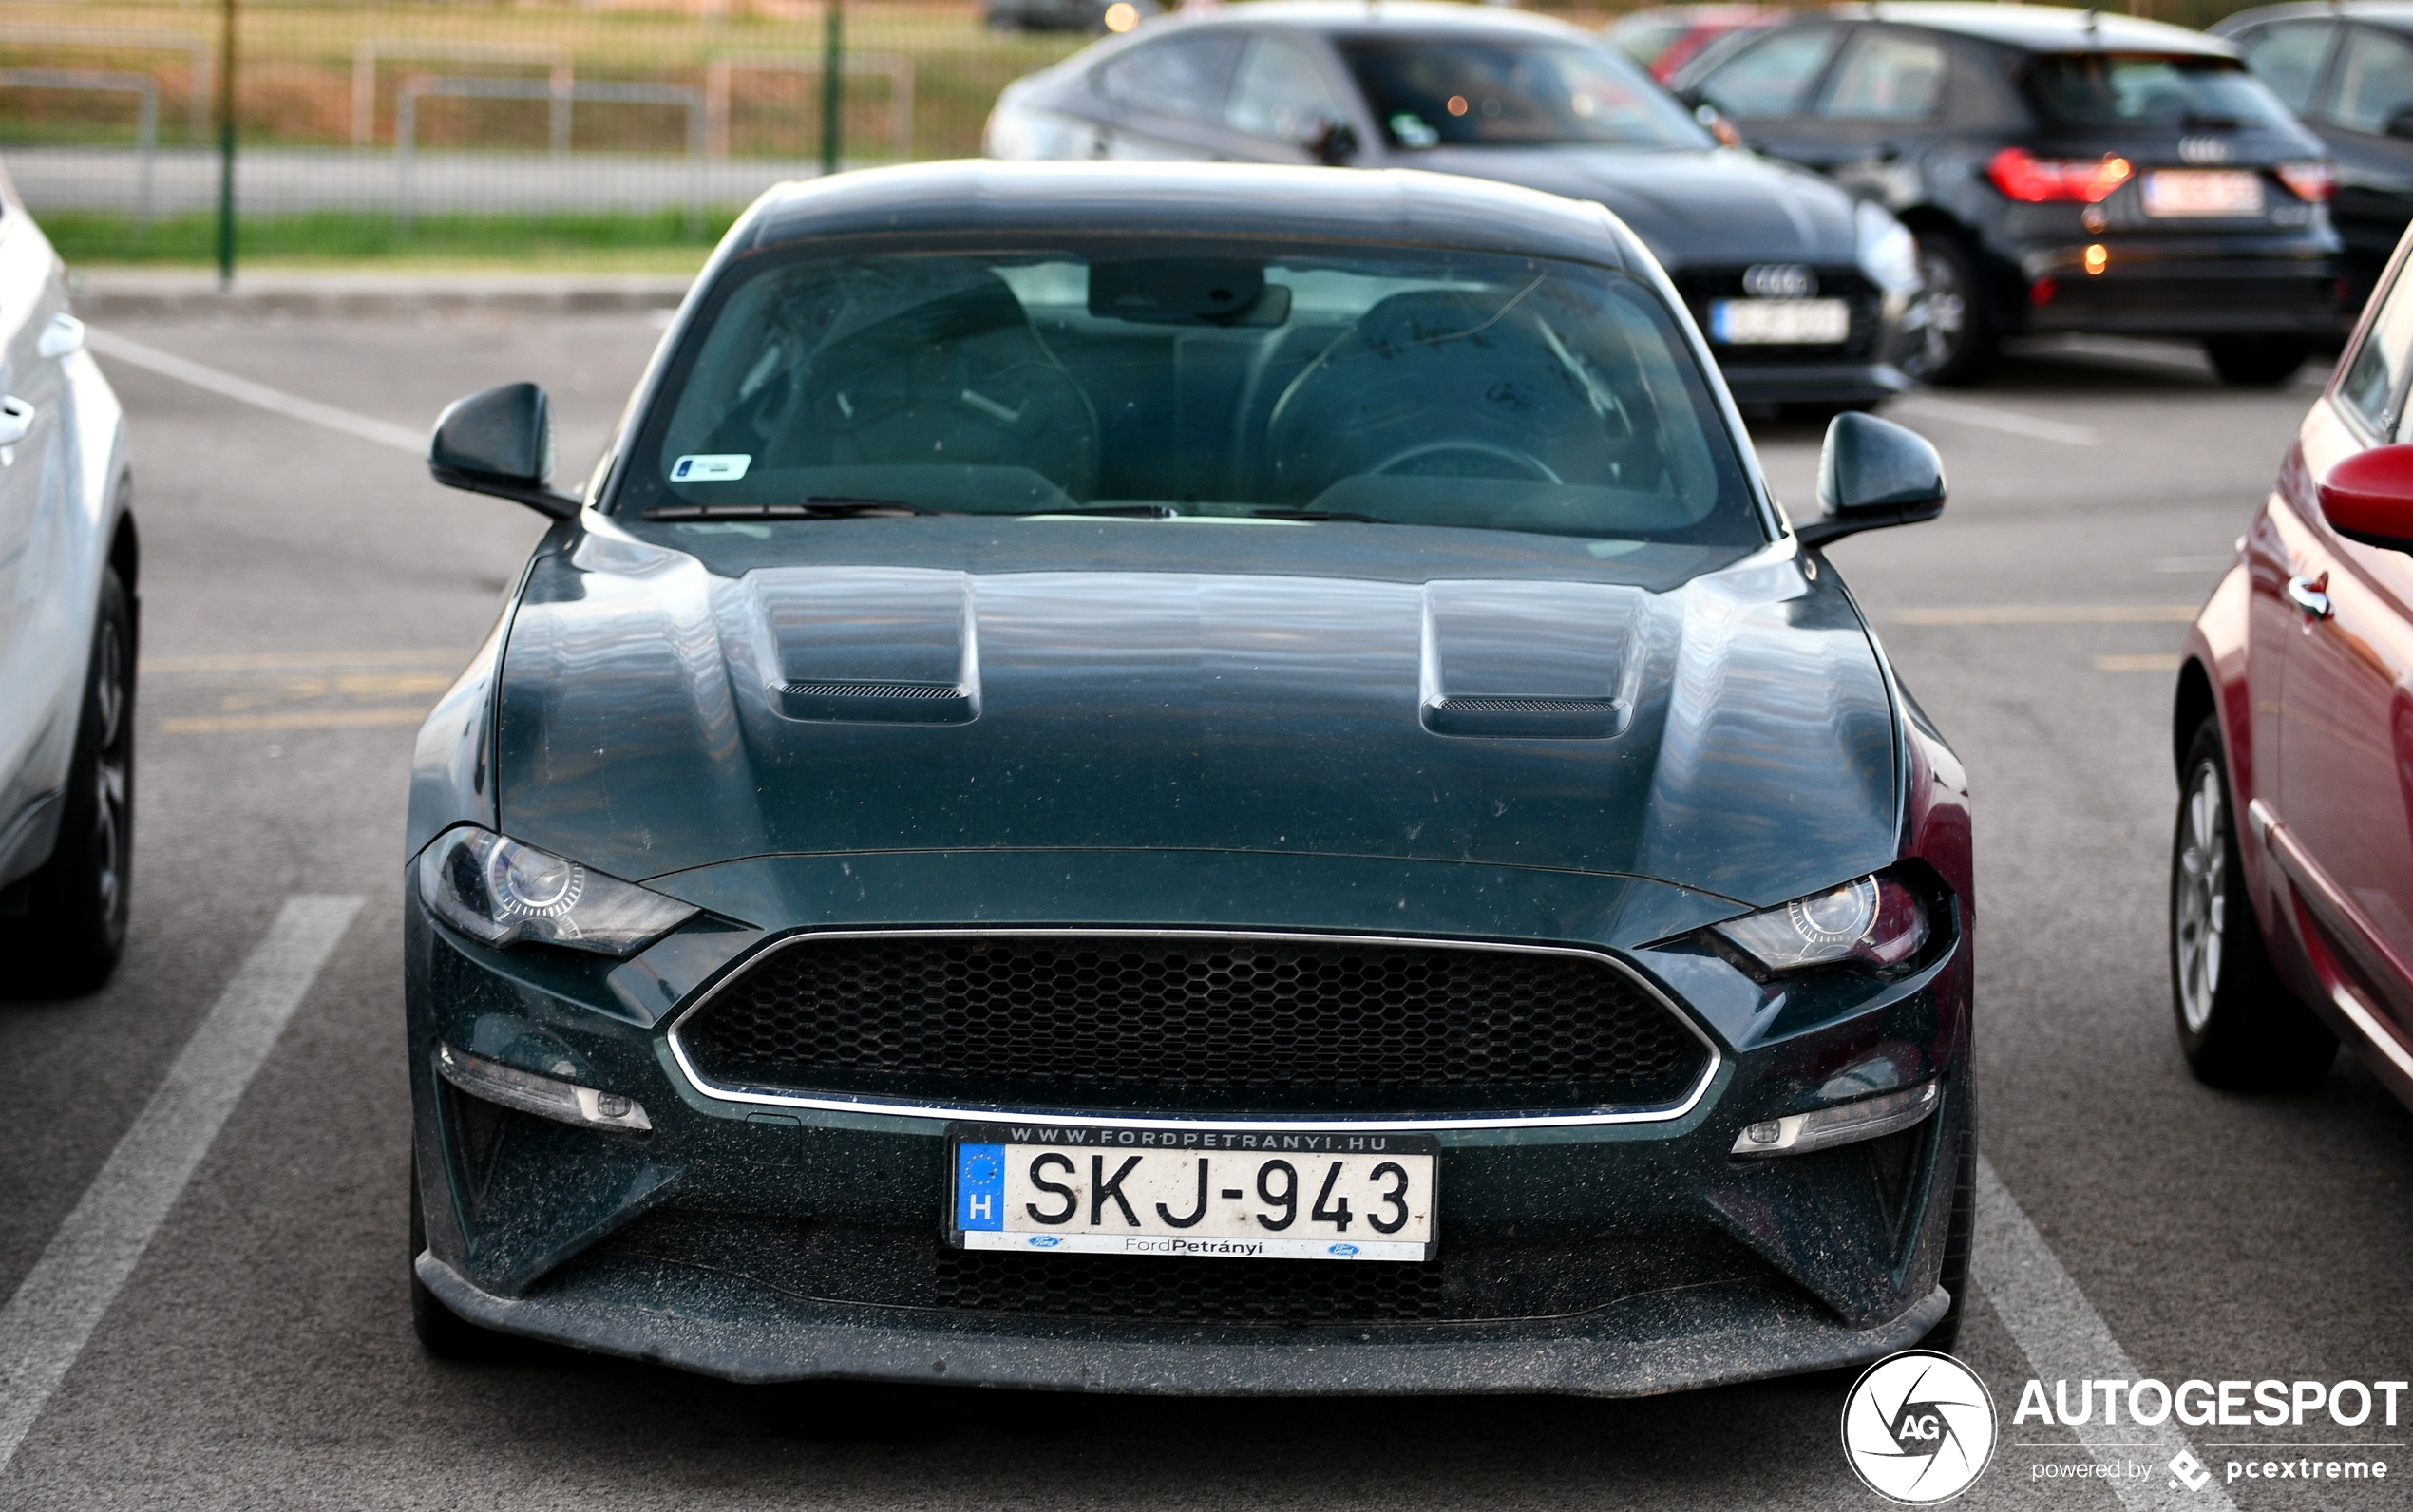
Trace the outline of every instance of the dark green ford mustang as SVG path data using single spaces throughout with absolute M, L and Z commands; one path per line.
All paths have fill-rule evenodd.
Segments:
M 1647 253 L 1601 207 L 1454 177 L 1256 167 L 932 164 L 775 190 L 733 229 L 674 323 L 581 499 L 553 493 L 543 395 L 515 384 L 453 406 L 430 444 L 437 477 L 557 516 L 499 626 L 419 736 L 407 868 L 416 1320 L 431 1348 L 466 1349 L 495 1330 L 753 1381 L 833 1377 L 1171 1392 L 1659 1391 L 1853 1363 L 1952 1333 L 1965 1283 L 1972 1180 L 1969 822 L 1960 765 L 1901 688 L 1820 546 L 1853 530 L 1933 516 L 1945 487 L 1933 451 L 1897 426 L 1848 414 L 1829 433 L 1818 520 L 1786 520 L 1684 307 Z

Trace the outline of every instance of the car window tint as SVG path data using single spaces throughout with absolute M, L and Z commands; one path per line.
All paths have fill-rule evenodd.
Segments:
M 1939 46 L 1916 36 L 1883 29 L 1863 32 L 1846 56 L 1828 87 L 1818 114 L 1833 119 L 1892 122 L 1922 122 L 1932 115 L 1941 100 L 1948 69 L 1947 55 Z
M 2395 425 L 2402 401 L 2409 356 L 2413 356 L 2413 285 L 2400 275 L 2381 301 L 2377 312 L 2339 387 L 2342 401 L 2384 435 Z
M 2339 126 L 2368 133 L 2384 133 L 2390 121 L 2413 106 L 2413 41 L 2390 31 L 2357 26 L 2349 30 L 2340 60 L 2334 117 Z
M 1248 43 L 1232 84 L 1225 123 L 1246 134 L 1306 145 L 1318 142 L 1332 126 L 1347 121 L 1347 113 L 1313 57 L 1302 47 L 1283 39 L 1262 37 Z
M 1706 147 L 1714 141 L 1699 123 L 1631 61 L 1603 46 L 1516 38 L 1385 39 L 1346 43 L 1343 54 L 1366 99 L 1393 142 L 1403 147 L 1584 144 Z
M 2249 67 L 2290 108 L 2303 114 L 2312 109 L 2312 95 L 2333 37 L 2333 24 L 2324 19 L 2280 23 L 2254 28 L 2236 40 Z
M 2028 96 L 2045 121 L 2062 126 L 2107 127 L 2144 124 L 2167 127 L 2285 127 L 2293 120 L 2269 88 L 2234 60 L 2193 55 L 2165 57 L 2088 53 L 2039 56 L 2025 78 Z
M 1783 29 L 1712 72 L 1700 88 L 1701 99 L 1735 120 L 1773 119 L 1802 114 L 1811 89 L 1842 38 L 1839 28 L 1803 26 Z
M 1095 88 L 1108 99 L 1132 108 L 1156 114 L 1206 120 L 1219 118 L 1242 40 L 1234 35 L 1170 39 L 1139 46 L 1103 64 L 1094 77 Z
M 715 293 L 665 378 L 662 401 L 644 424 L 618 510 L 695 519 L 700 508 L 844 502 L 978 514 L 1056 513 L 1075 506 L 1233 519 L 1299 511 L 1400 523 L 1750 549 L 1766 539 L 1736 444 L 1679 316 L 1644 280 L 1585 263 L 1434 249 L 1071 236 L 944 254 L 805 247 Z

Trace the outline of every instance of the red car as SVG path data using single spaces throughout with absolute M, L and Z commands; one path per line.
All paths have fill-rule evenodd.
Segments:
M 1764 29 L 1781 24 L 1793 13 L 1785 8 L 1746 4 L 1687 4 L 1644 9 L 1630 12 L 1602 33 L 1608 41 L 1649 69 L 1664 85 L 1676 71 L 1715 43 L 1738 31 Z
M 2412 236 L 2399 245 L 2326 394 L 2311 407 L 2232 568 L 2194 623 L 2179 678 L 2174 736 L 2182 789 L 2173 853 L 2171 932 L 2175 1001 L 2183 1051 L 2200 1079 L 2232 1088 L 2308 1088 L 2326 1072 L 2342 1037 L 2401 1099 L 2413 1106 L 2413 419 L 2407 418 L 2407 376 L 2413 376 L 2413 274 L 2406 271 Z

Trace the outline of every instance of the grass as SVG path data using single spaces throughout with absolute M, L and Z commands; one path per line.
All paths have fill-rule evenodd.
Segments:
M 407 234 L 398 230 L 393 216 L 327 213 L 238 219 L 238 267 L 511 270 L 534 272 L 694 272 L 738 214 L 734 208 L 707 210 L 700 236 L 691 235 L 683 209 L 654 214 L 509 216 L 421 216 Z M 55 212 L 41 216 L 43 228 L 63 258 L 72 266 L 207 266 L 216 261 L 218 226 L 213 215 L 162 217 L 139 235 L 129 216 Z

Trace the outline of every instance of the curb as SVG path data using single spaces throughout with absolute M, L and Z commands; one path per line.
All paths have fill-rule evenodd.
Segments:
M 213 272 L 69 271 L 68 288 L 78 312 L 93 319 L 183 318 L 199 315 L 369 317 L 440 312 L 492 310 L 553 313 L 633 312 L 674 308 L 683 299 L 694 278 L 683 274 L 584 275 L 312 274 L 307 273 L 239 274 L 232 290 L 221 290 Z

